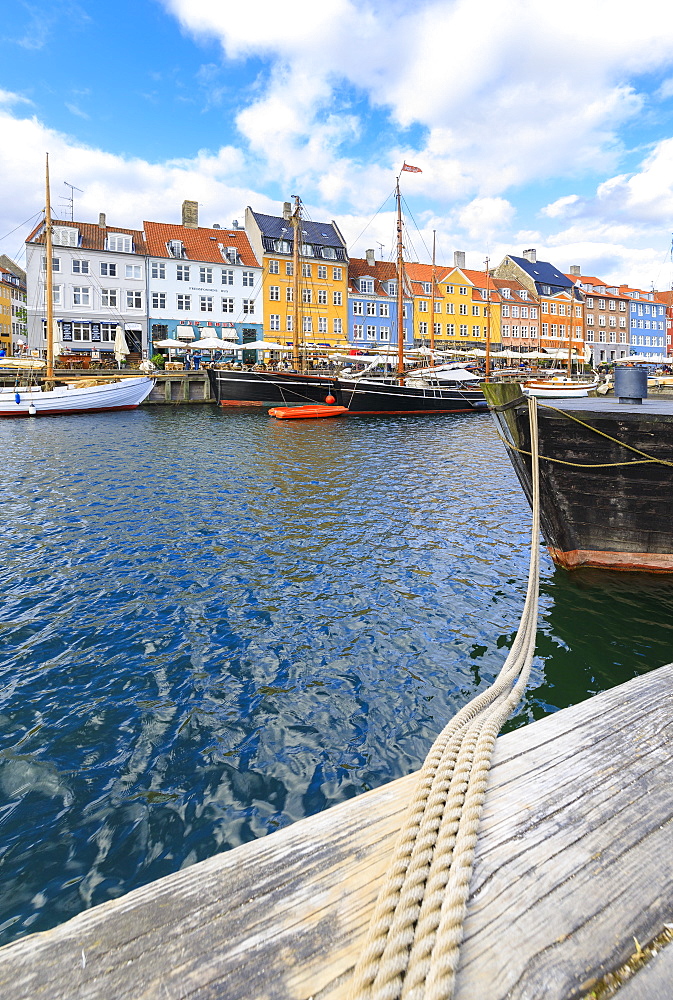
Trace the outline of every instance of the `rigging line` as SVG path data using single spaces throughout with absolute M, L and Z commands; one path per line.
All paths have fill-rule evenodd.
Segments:
M 22 227 L 27 225 L 32 222 L 33 219 L 42 214 L 42 208 L 39 211 L 35 213 L 24 222 L 15 227 L 15 228 L 0 238 L 0 243 L 6 239 Z
M 426 244 L 421 230 L 406 200 L 402 196 L 402 200 L 406 210 L 406 214 L 411 218 L 415 226 L 428 256 L 431 257 L 431 253 Z
M 351 242 L 351 246 L 357 244 L 369 227 L 382 211 L 385 206 L 395 194 L 395 189 L 393 188 L 389 194 L 384 200 L 379 208 L 370 219 L 367 223 L 364 228 L 355 240 Z

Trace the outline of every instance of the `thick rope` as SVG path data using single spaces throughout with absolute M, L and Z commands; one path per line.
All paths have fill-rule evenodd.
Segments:
M 436 739 L 420 771 L 416 789 L 397 841 L 387 876 L 378 898 L 360 959 L 356 965 L 350 992 L 351 1000 L 450 1000 L 453 990 L 479 822 L 493 749 L 498 731 L 514 709 L 526 687 L 533 657 L 537 625 L 539 580 L 539 485 L 537 461 L 534 457 L 532 477 L 533 495 L 532 539 L 528 587 L 521 622 L 510 651 L 495 682 L 458 712 Z M 533 454 L 537 456 L 537 400 L 528 400 Z

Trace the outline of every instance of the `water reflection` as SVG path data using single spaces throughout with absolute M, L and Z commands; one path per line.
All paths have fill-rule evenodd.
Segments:
M 264 413 L 219 413 L 214 409 L 160 408 L 139 413 L 2 423 L 0 439 L 8 468 L 0 488 L 5 516 L 0 581 L 5 600 L 0 625 L 0 726 L 3 736 L 0 766 L 1 940 L 50 926 L 79 911 L 188 864 L 261 835 L 419 767 L 431 741 L 453 712 L 493 679 L 504 658 L 523 605 L 527 577 L 529 512 L 487 415 L 352 420 L 303 423 L 271 421 Z M 544 555 L 540 641 L 528 695 L 513 724 L 539 717 L 669 659 L 672 588 L 668 582 L 560 574 Z

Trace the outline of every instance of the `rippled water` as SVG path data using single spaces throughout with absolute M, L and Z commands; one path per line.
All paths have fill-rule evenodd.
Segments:
M 3 528 L 0 585 L 4 599 L 0 621 L 0 942 L 47 928 L 94 904 L 414 770 L 450 715 L 497 673 L 517 625 L 526 589 L 529 511 L 487 415 L 353 419 L 301 423 L 273 421 L 263 412 L 227 413 L 196 407 L 0 423 Z M 527 698 L 510 727 L 546 714 L 672 659 L 673 584 L 663 579 L 562 574 L 544 555 L 539 650 Z

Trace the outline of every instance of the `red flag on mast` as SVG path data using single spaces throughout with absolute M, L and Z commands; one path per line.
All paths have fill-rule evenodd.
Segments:
M 403 164 L 402 171 L 415 172 L 419 173 L 422 172 L 422 169 L 415 166 L 409 165 L 405 162 Z

